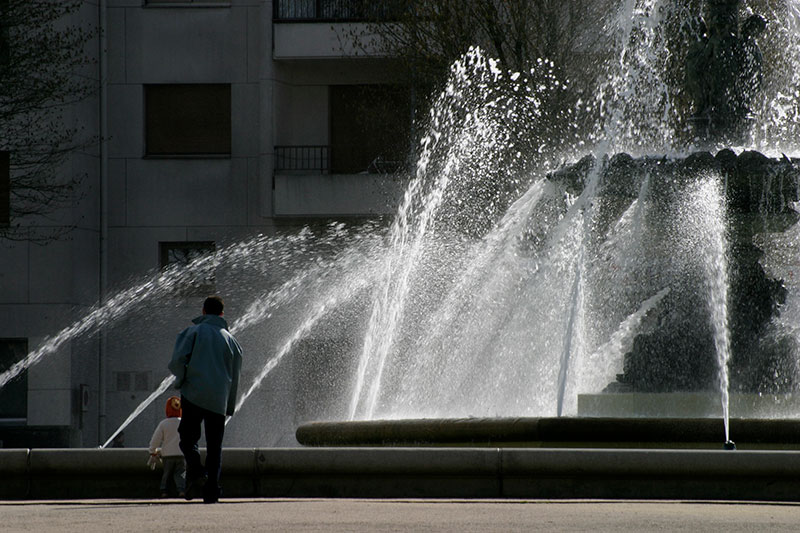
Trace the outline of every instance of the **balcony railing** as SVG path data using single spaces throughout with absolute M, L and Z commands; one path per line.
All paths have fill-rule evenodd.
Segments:
M 274 0 L 273 5 L 273 22 L 354 22 L 379 20 L 384 21 L 397 19 L 403 2 L 397 0 L 377 2 L 366 0 Z
M 383 156 L 379 156 L 372 158 L 364 157 L 364 147 L 356 147 L 340 146 L 336 149 L 337 163 L 332 164 L 332 148 L 327 145 L 292 145 L 290 146 L 274 146 L 275 154 L 274 169 L 276 173 L 303 174 L 315 173 L 326 174 L 357 174 L 361 173 L 378 174 L 392 174 L 402 170 L 406 166 L 406 162 L 401 160 L 389 159 Z
M 325 145 L 319 146 L 275 146 L 275 171 L 298 171 L 328 173 L 330 172 L 330 147 Z

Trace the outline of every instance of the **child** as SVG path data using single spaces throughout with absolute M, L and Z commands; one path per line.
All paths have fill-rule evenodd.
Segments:
M 172 477 L 179 497 L 184 497 L 184 474 L 185 470 L 183 454 L 179 447 L 179 439 L 178 428 L 182 414 L 180 398 L 172 395 L 166 402 L 166 418 L 159 423 L 150 441 L 149 449 L 152 462 L 160 455 L 163 461 L 163 473 L 160 485 L 161 497 L 168 497 L 168 486 L 170 477 Z

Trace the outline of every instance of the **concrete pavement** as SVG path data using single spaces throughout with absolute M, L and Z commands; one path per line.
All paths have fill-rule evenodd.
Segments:
M 178 500 L 117 500 L 26 501 L 0 502 L 0 530 L 7 532 L 29 531 L 67 533 L 178 531 L 194 532 L 201 531 L 362 532 L 502 532 L 525 531 L 593 532 L 692 531 L 759 532 L 800 530 L 800 505 L 791 503 L 727 502 L 633 501 L 457 500 L 364 500 L 342 499 L 230 499 L 214 505 Z

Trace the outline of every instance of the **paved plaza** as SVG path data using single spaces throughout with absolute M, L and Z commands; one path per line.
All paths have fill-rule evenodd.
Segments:
M 232 499 L 213 505 L 177 500 L 118 500 L 0 501 L 0 530 L 4 532 L 30 531 L 41 532 L 114 532 L 180 531 L 381 532 L 502 532 L 525 531 L 593 532 L 604 531 L 624 532 L 697 531 L 755 532 L 800 530 L 800 504 L 778 503 L 610 501 L 428 500 L 280 499 Z

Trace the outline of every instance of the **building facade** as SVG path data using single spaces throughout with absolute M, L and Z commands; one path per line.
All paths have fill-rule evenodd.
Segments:
M 162 269 L 259 234 L 275 234 L 332 219 L 360 219 L 392 214 L 406 182 L 398 171 L 408 140 L 408 98 L 393 60 L 352 44 L 348 37 L 368 31 L 360 3 L 343 0 L 107 0 L 85 4 L 73 22 L 101 28 L 96 44 L 98 94 L 74 107 L 70 120 L 97 135 L 96 146 L 71 156 L 66 165 L 83 175 L 80 199 L 54 223 L 74 227 L 66 237 L 42 244 L 26 241 L 0 242 L 0 346 L 0 371 L 37 350 L 47 349 L 41 359 L 0 391 L 0 439 L 3 447 L 94 446 L 101 444 L 158 385 L 164 375 L 175 335 L 197 314 L 205 292 L 215 290 L 213 282 L 194 291 L 183 291 L 148 308 L 124 311 L 141 293 L 119 295 Z M 251 423 L 271 426 L 253 437 L 249 429 L 231 427 L 232 444 L 292 445 L 296 414 L 282 407 L 297 400 L 291 386 L 292 366 L 287 364 L 282 387 L 265 392 L 264 418 Z M 163 412 L 159 400 L 125 430 L 126 446 L 144 446 Z M 229 301 L 227 316 L 243 311 Z M 74 330 L 84 320 L 85 333 Z

